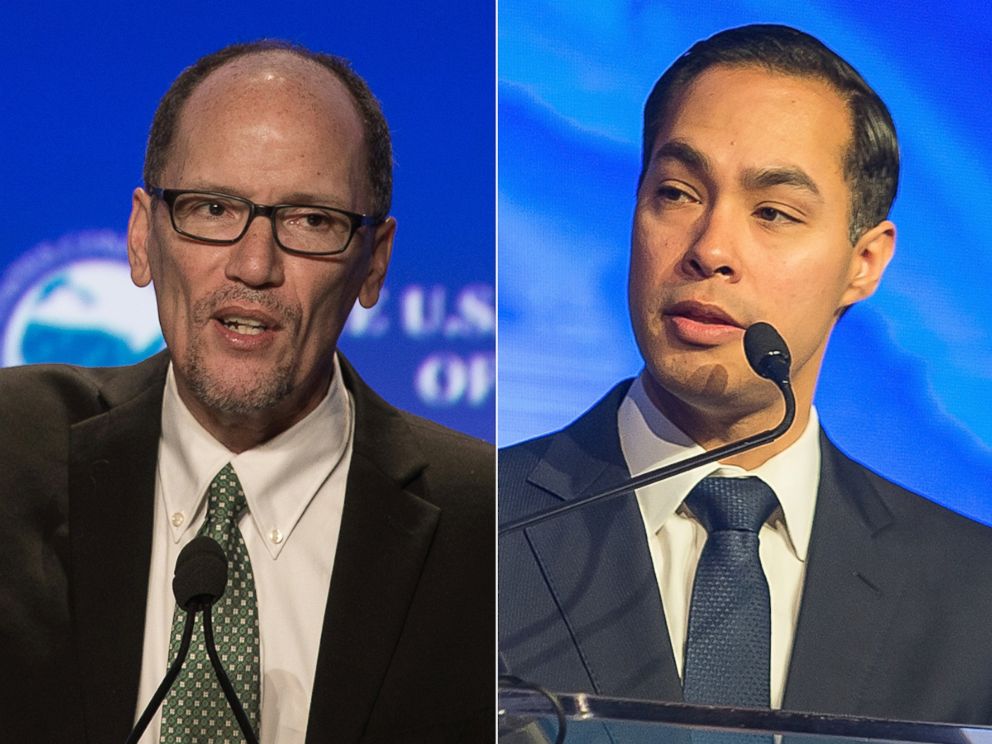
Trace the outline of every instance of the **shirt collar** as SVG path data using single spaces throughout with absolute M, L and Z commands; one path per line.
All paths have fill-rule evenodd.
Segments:
M 699 467 L 650 486 L 637 489 L 637 498 L 648 527 L 655 534 L 675 512 L 695 485 L 705 477 L 714 474 L 729 477 L 756 476 L 761 478 L 775 491 L 780 503 L 788 538 L 797 557 L 804 561 L 807 555 L 820 472 L 819 424 L 816 409 L 812 408 L 807 426 L 796 442 L 752 471 L 716 463 Z M 704 451 L 655 407 L 648 397 L 643 378 L 647 372 L 643 371 L 631 385 L 618 410 L 618 428 L 622 451 L 632 476 L 687 458 Z
M 177 543 L 191 525 L 202 520 L 208 485 L 224 465 L 231 462 L 244 490 L 252 522 L 273 559 L 277 558 L 313 497 L 341 460 L 353 440 L 353 402 L 343 383 L 338 357 L 335 353 L 332 378 L 326 395 L 314 410 L 287 430 L 258 447 L 236 454 L 227 449 L 198 423 L 179 396 L 172 365 L 168 369 L 162 409 L 162 430 L 158 476 L 173 539 Z

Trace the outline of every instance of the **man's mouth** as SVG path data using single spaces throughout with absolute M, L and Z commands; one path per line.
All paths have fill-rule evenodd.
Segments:
M 695 322 L 709 325 L 728 326 L 743 328 L 742 324 L 720 308 L 716 306 L 696 301 L 682 301 L 666 309 L 666 315 L 686 318 Z
M 262 333 L 269 328 L 267 325 L 256 319 L 241 317 L 227 317 L 218 319 L 221 324 L 236 333 L 244 335 L 257 335 Z
M 268 348 L 282 338 L 292 335 L 299 326 L 301 313 L 297 307 L 285 304 L 271 293 L 245 287 L 231 286 L 215 292 L 197 302 L 193 309 L 192 320 L 197 327 L 205 329 L 208 325 L 216 332 L 207 338 L 213 338 L 220 347 L 239 352 L 258 352 Z
M 692 346 L 709 347 L 740 341 L 744 326 L 727 312 L 718 306 L 695 300 L 689 300 L 673 304 L 664 310 L 664 321 L 677 340 Z

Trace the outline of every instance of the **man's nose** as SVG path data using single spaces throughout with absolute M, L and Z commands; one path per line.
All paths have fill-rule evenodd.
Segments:
M 237 243 L 230 246 L 228 259 L 225 270 L 227 278 L 252 287 L 279 286 L 284 281 L 284 263 L 285 255 L 275 241 L 271 220 L 266 216 L 256 214 L 244 235 Z
M 689 276 L 702 279 L 720 276 L 732 281 L 740 280 L 741 270 L 739 246 L 747 224 L 737 216 L 732 206 L 728 203 L 714 203 L 705 210 L 695 225 L 690 243 L 683 257 L 681 266 L 683 271 Z

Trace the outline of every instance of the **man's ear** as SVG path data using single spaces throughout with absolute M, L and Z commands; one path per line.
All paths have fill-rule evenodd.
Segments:
M 896 227 L 890 220 L 884 220 L 863 234 L 856 243 L 853 249 L 849 274 L 850 280 L 841 300 L 841 307 L 847 307 L 867 298 L 875 292 L 887 266 L 894 255 L 896 235 Z
M 368 270 L 359 292 L 359 300 L 362 306 L 367 309 L 373 307 L 378 301 L 391 257 L 392 247 L 396 229 L 396 221 L 394 217 L 389 217 L 377 227 L 372 239 L 371 253 Z
M 134 284 L 140 287 L 148 286 L 152 278 L 148 255 L 148 243 L 151 229 L 152 213 L 152 201 L 149 194 L 139 187 L 135 189 L 132 195 L 132 207 L 128 223 L 127 238 L 127 246 L 131 277 Z

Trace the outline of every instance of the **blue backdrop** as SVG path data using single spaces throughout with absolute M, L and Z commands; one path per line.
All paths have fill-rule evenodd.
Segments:
M 987 227 L 992 188 L 992 108 L 987 104 L 992 68 L 987 45 L 992 37 L 987 2 L 958 2 L 936 6 L 890 0 L 870 2 L 731 2 L 692 4 L 663 2 L 577 3 L 501 0 L 499 31 L 499 443 L 503 445 L 562 426 L 598 399 L 616 380 L 636 374 L 641 366 L 627 318 L 626 289 L 630 222 L 638 171 L 641 106 L 654 81 L 693 42 L 726 27 L 755 22 L 785 22 L 813 33 L 851 62 L 879 92 L 894 114 L 901 141 L 904 171 L 893 217 L 899 228 L 897 253 L 878 294 L 842 319 L 829 348 L 817 399 L 822 423 L 844 450 L 893 479 L 973 517 L 992 522 L 992 415 L 987 400 L 992 368 L 992 297 L 985 286 L 992 264 L 992 237 Z
M 253 0 L 236 3 L 26 3 L 5 8 L 0 25 L 0 111 L 0 364 L 59 360 L 93 365 L 131 363 L 161 348 L 152 296 L 129 286 L 123 240 L 133 187 L 140 185 L 145 137 L 157 101 L 180 70 L 200 56 L 235 41 L 277 36 L 349 58 L 379 97 L 394 134 L 395 161 L 394 209 L 399 226 L 384 298 L 373 312 L 354 314 L 340 345 L 366 379 L 392 403 L 479 436 L 493 440 L 495 303 L 494 292 L 494 132 L 495 124 L 494 13 L 451 0 L 423 5 L 375 0 L 358 3 L 264 3 Z

